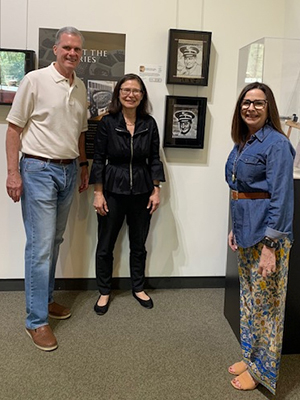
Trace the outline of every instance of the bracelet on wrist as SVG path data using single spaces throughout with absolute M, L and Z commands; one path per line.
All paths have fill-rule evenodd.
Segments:
M 80 162 L 79 165 L 80 167 L 87 166 L 88 167 L 89 166 L 89 162 L 87 161 L 82 161 L 84 162 Z
M 277 250 L 279 247 L 279 243 L 268 237 L 264 237 L 261 242 L 267 247 L 271 249 L 273 249 Z
M 153 184 L 154 188 L 155 187 L 161 188 L 163 186 L 159 184 Z

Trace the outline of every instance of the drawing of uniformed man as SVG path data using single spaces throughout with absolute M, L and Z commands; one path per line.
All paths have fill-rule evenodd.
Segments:
M 191 134 L 194 132 L 190 132 L 191 130 L 193 119 L 195 118 L 195 114 L 193 112 L 186 110 L 180 110 L 182 111 L 178 111 L 174 114 L 178 121 L 180 133 L 180 135 L 184 135 L 185 136 L 189 134 Z
M 202 66 L 198 63 L 197 58 L 197 56 L 199 52 L 199 48 L 195 46 L 191 45 L 184 45 L 179 48 L 179 51 L 182 53 L 184 65 L 183 68 L 178 67 L 177 75 L 182 75 L 200 77 L 202 76 Z

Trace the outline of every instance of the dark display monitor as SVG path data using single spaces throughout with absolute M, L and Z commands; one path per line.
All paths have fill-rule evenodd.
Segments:
M 35 69 L 35 52 L 31 50 L 27 50 L 11 49 L 0 48 L 0 104 L 4 104 L 8 105 L 12 104 L 15 95 L 21 81 L 27 72 Z

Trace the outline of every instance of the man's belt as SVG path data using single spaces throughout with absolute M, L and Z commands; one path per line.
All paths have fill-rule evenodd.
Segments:
M 26 158 L 30 158 L 35 159 L 46 162 L 50 162 L 60 164 L 70 164 L 75 160 L 73 159 L 51 159 L 39 156 L 26 154 L 27 153 L 23 153 L 23 157 Z
M 231 198 L 232 200 L 247 199 L 268 199 L 271 197 L 270 193 L 266 192 L 240 192 L 232 190 L 231 193 Z

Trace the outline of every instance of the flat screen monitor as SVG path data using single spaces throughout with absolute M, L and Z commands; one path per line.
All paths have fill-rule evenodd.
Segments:
M 35 52 L 31 50 L 27 50 L 11 49 L 0 48 L 0 104 L 11 105 L 18 88 L 21 81 L 27 72 L 35 69 Z

